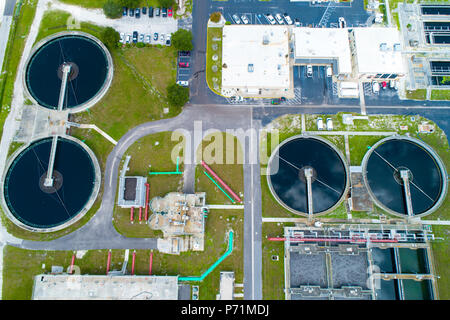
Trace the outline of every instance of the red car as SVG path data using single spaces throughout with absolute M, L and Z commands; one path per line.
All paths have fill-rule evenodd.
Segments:
M 169 8 L 168 11 L 168 17 L 172 17 L 173 14 L 172 9 L 173 8 Z
M 187 62 L 179 62 L 179 67 L 186 68 L 190 67 L 189 66 L 189 63 Z

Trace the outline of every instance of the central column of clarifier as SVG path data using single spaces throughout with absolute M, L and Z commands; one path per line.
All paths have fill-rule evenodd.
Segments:
M 411 195 L 410 189 L 409 178 L 409 170 L 400 170 L 400 177 L 401 177 L 403 181 L 403 185 L 406 201 L 407 213 L 409 217 L 412 217 L 413 215 L 413 211 Z
M 53 138 L 52 143 L 49 160 L 49 162 L 46 179 L 45 178 L 44 185 L 45 187 L 49 187 L 53 186 L 53 170 L 56 152 L 58 136 L 56 134 Z M 60 90 L 58 105 L 58 111 L 62 111 L 65 98 L 66 89 L 67 83 L 71 69 L 71 64 L 64 64 L 63 68 L 63 73 L 62 82 Z
M 311 168 L 305 168 L 304 171 L 306 179 L 307 185 L 307 191 L 308 211 L 308 218 L 311 219 L 313 214 L 313 207 L 312 188 L 312 183 L 313 169 Z

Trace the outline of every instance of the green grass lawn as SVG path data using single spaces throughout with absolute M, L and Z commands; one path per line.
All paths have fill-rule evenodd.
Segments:
M 420 100 L 425 100 L 426 98 L 426 94 L 427 90 L 425 89 L 418 89 L 413 91 L 407 90 L 406 91 L 406 97 L 407 99 Z
M 244 188 L 243 179 L 242 148 L 236 137 L 228 136 L 228 142 L 226 133 L 219 133 L 214 139 L 208 140 L 211 135 L 205 138 L 202 143 L 202 147 L 197 149 L 197 158 L 199 162 L 202 158 L 208 165 L 243 201 L 243 194 Z M 205 169 L 200 164 L 196 166 L 196 191 L 201 192 L 206 192 L 206 202 L 209 204 L 233 204 L 226 195 L 222 193 L 204 173 Z M 213 147 L 217 141 L 217 148 L 213 151 Z M 202 150 L 203 157 L 201 157 L 200 150 Z M 216 162 L 212 162 L 213 156 Z M 218 140 L 215 140 L 217 136 Z M 222 138 L 222 144 L 220 141 Z
M 59 0 L 62 2 L 68 4 L 81 6 L 87 8 L 103 8 L 103 6 L 106 2 L 106 0 Z M 141 0 L 140 2 L 140 6 L 151 6 L 155 7 L 160 5 L 159 4 L 158 0 Z
M 432 243 L 432 253 L 434 258 L 435 266 L 435 270 L 436 274 L 440 277 L 437 282 L 438 286 L 439 298 L 441 300 L 450 300 L 450 271 L 449 267 L 450 261 L 450 231 L 448 226 L 433 226 L 432 229 L 436 237 L 441 237 L 445 240 L 437 240 Z
M 160 275 L 200 276 L 205 271 L 227 250 L 228 238 L 228 232 L 230 228 L 234 230 L 234 239 L 233 252 L 212 272 L 201 282 L 189 282 L 193 285 L 200 285 L 199 296 L 201 300 L 215 300 L 219 289 L 220 271 L 235 271 L 235 283 L 243 283 L 243 212 L 240 210 L 211 210 L 206 220 L 205 233 L 205 250 L 202 252 L 186 252 L 179 255 L 170 255 L 154 251 L 153 259 L 152 274 Z M 135 273 L 139 275 L 149 274 L 149 250 L 136 250 L 136 256 Z M 130 262 L 128 266 L 128 271 L 132 271 Z
M 206 71 L 206 77 L 207 83 L 210 89 L 217 94 L 221 95 L 222 71 L 222 35 L 223 29 L 221 28 L 210 27 L 207 30 Z M 214 64 L 218 66 L 218 72 L 213 72 L 211 68 Z M 217 50 L 213 50 L 211 46 L 216 43 L 218 47 Z M 219 56 L 217 61 L 213 61 L 213 56 L 215 55 Z M 217 89 L 215 89 L 213 78 L 216 78 Z M 214 39 L 221 39 L 218 41 L 214 41 Z
M 23 51 L 26 39 L 30 29 L 35 14 L 37 1 L 23 0 L 19 15 L 13 19 L 7 47 L 5 51 L 5 55 L 3 65 L 3 71 L 0 77 L 0 99 L 1 103 L 0 116 L 0 136 L 2 135 L 4 123 L 10 111 L 18 65 L 22 56 L 20 53 Z
M 150 168 L 153 172 L 171 171 L 175 171 L 176 165 L 176 155 L 180 154 L 180 161 L 179 170 L 183 172 L 183 153 L 178 151 L 185 145 L 183 140 L 172 141 L 172 132 L 162 132 L 146 136 L 138 140 L 126 151 L 122 164 L 126 155 L 132 155 L 128 167 L 127 176 L 147 176 L 150 187 L 149 199 L 158 196 L 162 197 L 171 192 L 182 191 L 183 183 L 183 175 L 149 175 Z M 152 230 L 148 225 L 143 222 L 139 223 L 138 218 L 139 211 L 135 209 L 135 220 L 132 225 L 130 221 L 130 209 L 124 209 L 120 208 L 116 205 L 114 211 L 114 225 L 117 231 L 126 236 L 131 237 L 158 237 L 162 236 L 162 232 L 157 230 Z M 174 163 L 171 159 L 174 152 Z M 151 215 L 151 211 L 149 211 L 149 216 Z M 120 170 L 123 168 L 121 164 Z
M 431 95 L 431 100 L 450 100 L 450 90 L 432 90 Z
M 66 270 L 70 265 L 73 251 L 35 251 L 22 249 L 10 246 L 4 247 L 3 266 L 3 276 L 2 299 L 7 300 L 27 300 L 31 299 L 34 276 L 44 273 L 50 273 L 52 265 L 61 266 Z M 108 250 L 90 250 L 85 253 L 82 259 L 75 259 L 75 265 L 79 267 L 81 274 L 103 275 L 106 274 L 107 258 Z M 121 269 L 124 256 L 124 250 L 112 250 L 112 257 L 110 270 Z M 41 268 L 44 263 L 46 268 Z

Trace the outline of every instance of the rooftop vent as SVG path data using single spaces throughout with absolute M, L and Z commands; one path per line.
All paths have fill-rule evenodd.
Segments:
M 380 46 L 380 51 L 387 51 L 388 50 L 387 45 L 387 43 L 381 43 Z
M 269 44 L 269 39 L 268 35 L 264 35 L 263 38 L 263 45 L 265 45 Z
M 254 71 L 254 65 L 252 64 L 248 64 L 248 72 L 251 73 Z
M 395 43 L 393 47 L 394 51 L 398 52 L 401 51 L 401 47 L 400 43 Z

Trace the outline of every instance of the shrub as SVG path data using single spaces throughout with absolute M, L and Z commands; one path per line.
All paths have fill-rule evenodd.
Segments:
M 225 25 L 231 25 L 232 24 L 231 21 L 227 21 L 226 20 Z
M 221 17 L 221 13 L 219 12 L 214 12 L 210 15 L 210 19 L 211 21 L 216 23 L 220 21 Z
M 172 45 L 179 51 L 190 51 L 193 49 L 192 38 L 192 32 L 184 29 L 180 29 L 173 33 L 172 36 Z
M 117 45 L 120 40 L 120 36 L 118 32 L 114 29 L 110 27 L 108 27 L 104 29 L 104 30 L 101 34 L 101 39 L 104 44 L 110 49 L 117 47 Z
M 167 96 L 169 103 L 173 106 L 177 107 L 181 107 L 188 102 L 189 98 L 189 88 L 180 86 L 175 83 L 170 85 L 167 88 Z
M 137 48 L 141 48 L 145 47 L 145 43 L 141 42 L 138 42 L 136 45 Z
M 159 3 L 161 7 L 168 8 L 173 7 L 175 3 L 175 1 L 173 0 L 158 0 Z
M 106 1 L 103 7 L 104 14 L 109 18 L 115 19 L 121 17 L 122 15 L 122 7 L 121 3 L 117 0 L 109 0 L 107 1 Z

